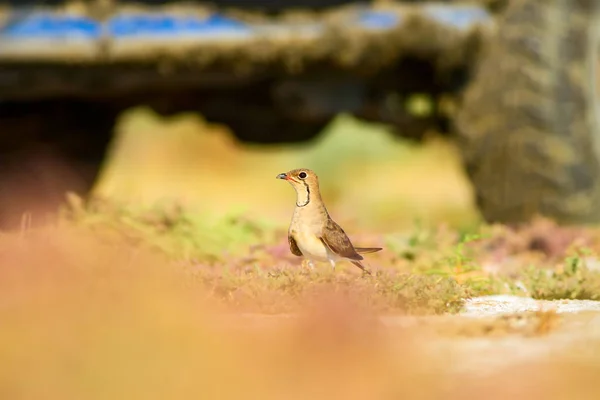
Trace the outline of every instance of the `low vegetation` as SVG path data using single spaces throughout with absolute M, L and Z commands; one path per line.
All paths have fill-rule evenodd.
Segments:
M 538 299 L 598 299 L 600 295 L 600 272 L 596 267 L 594 244 L 598 233 L 590 229 L 577 234 L 578 240 L 586 240 L 586 246 L 578 247 L 569 242 L 546 243 L 561 236 L 573 236 L 569 229 L 555 226 L 548 221 L 541 220 L 525 228 L 513 229 L 496 226 L 482 226 L 477 232 L 465 233 L 442 227 L 435 229 L 416 228 L 408 234 L 393 234 L 361 237 L 362 242 L 385 246 L 385 251 L 368 255 L 367 262 L 376 274 L 367 277 L 350 264 L 342 264 L 333 272 L 327 264 L 311 271 L 302 264 L 302 260 L 289 252 L 285 228 L 238 216 L 227 216 L 212 220 L 188 213 L 180 207 L 134 211 L 129 208 L 99 201 L 87 206 L 77 197 L 71 195 L 69 204 L 63 209 L 61 226 L 81 230 L 110 243 L 126 244 L 134 248 L 146 248 L 164 256 L 171 266 L 188 274 L 189 283 L 210 294 L 212 298 L 239 311 L 270 313 L 292 312 L 321 291 L 343 295 L 363 306 L 383 313 L 426 314 L 455 313 L 461 310 L 465 300 L 472 296 L 496 294 L 513 294 L 531 296 Z

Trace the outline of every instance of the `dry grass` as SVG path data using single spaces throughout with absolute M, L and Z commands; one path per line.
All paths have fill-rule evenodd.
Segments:
M 368 255 L 366 262 L 375 275 L 367 276 L 349 263 L 340 263 L 335 272 L 326 264 L 319 264 L 313 272 L 301 264 L 302 259 L 290 253 L 285 229 L 241 217 L 218 219 L 199 218 L 180 209 L 157 209 L 138 212 L 106 203 L 87 206 L 72 198 L 70 208 L 65 208 L 62 221 L 65 226 L 78 228 L 110 243 L 118 243 L 136 248 L 149 248 L 166 257 L 176 268 L 186 272 L 191 284 L 197 285 L 223 304 L 242 308 L 246 311 L 276 313 L 293 311 L 320 292 L 328 292 L 346 296 L 348 300 L 378 312 L 420 314 L 454 313 L 460 310 L 465 300 L 470 296 L 492 294 L 520 294 L 542 299 L 597 299 L 600 274 L 596 267 L 600 245 L 600 231 L 588 228 L 575 233 L 542 220 L 517 230 L 498 226 L 480 227 L 476 233 L 463 234 L 443 226 L 384 235 L 354 235 L 353 239 L 365 246 L 384 246 L 384 251 Z M 551 237 L 556 243 L 545 243 Z
M 227 218 L 208 224 L 203 219 L 195 220 L 180 211 L 149 211 L 139 214 L 126 209 L 115 208 L 105 205 L 86 207 L 73 199 L 71 208 L 64 210 L 62 224 L 67 227 L 76 227 L 82 231 L 108 243 L 117 243 L 135 248 L 148 248 L 166 257 L 174 268 L 186 273 L 189 284 L 195 285 L 220 303 L 248 311 L 274 313 L 297 311 L 299 307 L 320 293 L 334 293 L 345 296 L 347 300 L 376 311 L 422 314 L 457 312 L 471 291 L 451 274 L 423 274 L 413 270 L 419 262 L 405 263 L 392 252 L 373 254 L 366 262 L 375 271 L 373 276 L 365 275 L 350 263 L 342 264 L 333 272 L 327 263 L 312 271 L 301 265 L 301 259 L 290 253 L 285 232 L 248 221 Z M 380 243 L 382 239 L 365 238 L 365 243 Z

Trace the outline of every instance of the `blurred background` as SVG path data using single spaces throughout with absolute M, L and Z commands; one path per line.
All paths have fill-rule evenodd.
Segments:
M 252 218 L 269 220 L 278 225 L 288 225 L 295 202 L 295 193 L 289 185 L 275 179 L 276 174 L 296 168 L 311 168 L 319 175 L 324 199 L 331 212 L 340 223 L 350 223 L 361 230 L 384 233 L 412 228 L 416 222 L 431 226 L 444 221 L 458 227 L 475 223 L 477 216 L 469 183 L 464 174 L 454 144 L 432 132 L 432 138 L 422 145 L 396 137 L 384 127 L 358 121 L 351 116 L 341 115 L 329 124 L 314 142 L 297 145 L 252 146 L 239 143 L 227 127 L 207 122 L 197 115 L 187 114 L 169 118 L 160 117 L 146 107 L 126 111 L 119 120 L 109 154 L 92 192 L 97 195 L 150 208 L 157 204 L 176 203 L 195 213 L 207 211 L 216 218 L 234 212 L 245 213 Z
M 1 226 L 12 227 L 42 223 L 64 203 L 67 192 L 141 209 L 180 206 L 190 213 L 217 218 L 230 214 L 242 214 L 283 226 L 289 222 L 295 198 L 291 188 L 274 179 L 277 174 L 295 168 L 312 168 L 321 178 L 323 197 L 338 222 L 372 232 L 403 230 L 417 223 L 431 226 L 444 222 L 462 229 L 480 221 L 472 185 L 465 171 L 464 150 L 455 140 L 453 124 L 458 98 L 485 34 L 479 31 L 490 22 L 491 3 L 374 2 L 362 4 L 335 0 L 315 3 L 310 1 L 185 3 L 165 1 L 123 2 L 90 0 L 5 2 L 0 28 L 0 128 L 7 133 L 0 140 Z
M 314 169 L 321 178 L 323 195 L 339 223 L 381 232 L 405 229 L 416 223 L 433 226 L 442 222 L 461 229 L 483 222 L 522 223 L 541 215 L 569 225 L 600 222 L 600 160 L 596 136 L 599 126 L 598 34 L 592 29 L 597 7 L 572 1 L 542 5 L 531 0 L 376 1 L 362 3 L 334 0 L 318 3 L 306 0 L 237 2 L 117 1 L 102 0 L 2 1 L 0 25 L 0 131 L 0 226 L 13 227 L 44 221 L 65 202 L 65 193 L 73 192 L 85 199 L 100 199 L 138 208 L 180 206 L 189 212 L 214 217 L 235 213 L 280 223 L 288 221 L 293 205 L 293 191 L 273 179 L 278 173 L 301 167 Z M 551 12 L 575 14 L 573 27 L 554 23 Z M 580 52 L 561 51 L 574 45 Z

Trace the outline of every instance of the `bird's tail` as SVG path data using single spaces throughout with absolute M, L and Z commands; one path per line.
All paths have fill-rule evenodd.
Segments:
M 372 275 L 371 271 L 366 268 L 358 261 L 351 260 L 353 261 L 350 262 L 355 265 L 361 269 L 366 273 L 370 275 Z
M 369 248 L 355 247 L 356 252 L 359 253 L 373 253 L 382 250 L 382 248 Z

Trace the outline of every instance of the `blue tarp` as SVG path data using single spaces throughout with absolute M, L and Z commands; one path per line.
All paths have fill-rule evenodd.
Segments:
M 255 34 L 264 34 L 266 28 L 258 24 L 251 24 L 219 14 L 214 14 L 203 17 L 180 14 L 170 14 L 150 9 L 146 12 L 120 13 L 101 23 L 90 18 L 45 11 L 17 9 L 13 10 L 4 24 L 0 28 L 0 46 L 2 40 L 35 39 L 51 39 L 64 40 L 73 39 L 94 41 L 104 37 L 114 38 L 149 37 L 161 37 L 196 36 L 200 39 L 206 36 L 215 37 L 222 36 L 251 36 Z M 423 5 L 424 12 L 431 18 L 442 24 L 461 29 L 486 20 L 489 16 L 484 9 L 476 7 L 433 5 Z M 357 25 L 364 29 L 373 30 L 390 30 L 403 22 L 402 13 L 397 13 L 371 9 L 365 7 L 356 9 L 355 13 L 348 13 L 348 25 Z M 282 31 L 302 28 L 317 32 L 323 27 L 318 21 L 306 26 L 282 23 L 269 23 L 268 29 Z

